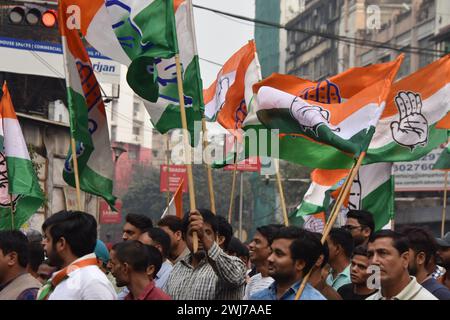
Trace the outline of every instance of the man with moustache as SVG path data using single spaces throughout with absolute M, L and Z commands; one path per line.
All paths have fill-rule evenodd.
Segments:
M 215 241 L 218 230 L 218 225 L 217 218 L 211 211 L 204 209 L 199 209 L 184 215 L 183 223 L 183 236 L 191 253 L 185 257 L 175 265 L 163 289 L 164 293 L 165 292 L 175 300 L 238 300 L 242 299 L 244 292 L 246 269 L 242 260 L 237 257 L 227 255 L 219 246 Z M 196 232 L 198 237 L 198 250 L 195 254 L 193 251 L 193 233 Z
M 44 250 L 49 260 L 49 264 L 58 268 L 60 270 L 53 274 L 50 280 L 41 289 L 38 294 L 38 300 L 114 300 L 118 298 L 112 285 L 103 272 L 99 269 L 97 259 L 94 252 L 97 236 L 97 224 L 95 219 L 92 215 L 82 212 L 61 211 L 47 218 L 42 227 L 44 237 L 43 242 Z
M 450 289 L 450 232 L 447 232 L 443 238 L 438 238 L 436 239 L 438 246 L 438 255 L 440 259 L 442 265 L 445 269 L 446 271 L 442 276 L 438 278 L 438 281 L 445 286 Z
M 373 216 L 370 212 L 363 210 L 349 210 L 347 214 L 347 219 L 345 224 L 343 228 L 349 231 L 353 238 L 355 246 L 366 245 L 366 247 L 370 237 L 375 229 L 375 225 L 374 221 Z

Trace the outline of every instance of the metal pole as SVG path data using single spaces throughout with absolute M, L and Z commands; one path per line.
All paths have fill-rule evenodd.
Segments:
M 239 238 L 242 242 L 242 222 L 243 204 L 243 171 L 240 171 L 240 196 L 239 215 Z
M 446 212 L 447 197 L 448 179 L 448 171 L 444 171 L 445 173 L 444 193 L 443 200 L 442 222 L 441 225 L 441 238 L 445 237 L 444 236 L 445 230 Z

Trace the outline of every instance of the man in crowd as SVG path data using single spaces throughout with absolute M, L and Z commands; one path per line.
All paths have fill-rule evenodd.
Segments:
M 229 244 L 233 236 L 233 229 L 230 223 L 229 224 L 225 217 L 218 215 L 217 214 L 218 226 L 218 237 L 217 242 L 220 247 L 223 251 L 227 252 Z
M 61 211 L 47 218 L 42 227 L 44 235 L 43 243 L 44 249 L 50 265 L 57 267 L 59 271 L 55 272 L 49 282 L 42 288 L 38 294 L 38 299 L 61 300 L 115 300 L 117 297 L 112 285 L 105 275 L 99 268 L 97 264 L 97 259 L 94 253 L 97 237 L 97 224 L 95 219 L 92 215 L 82 212 Z
M 375 267 L 375 273 L 369 277 L 374 277 L 375 283 L 379 279 L 380 285 L 380 289 L 366 300 L 436 300 L 438 299 L 417 282 L 415 277 L 409 275 L 408 271 L 409 259 L 409 246 L 407 238 L 402 234 L 389 230 L 381 230 L 374 233 L 370 239 L 368 245 L 368 250 L 369 264 Z
M 375 226 L 373 216 L 370 212 L 363 210 L 349 210 L 347 214 L 347 219 L 346 224 L 342 227 L 349 231 L 353 237 L 355 246 L 363 245 L 367 245 L 368 242 L 371 235 L 375 230 Z
M 316 289 L 328 300 L 342 300 L 341 296 L 337 293 L 338 292 L 325 282 L 330 272 L 330 267 L 328 263 L 329 259 L 329 251 L 327 241 L 321 246 L 322 250 L 321 254 L 312 268 L 311 273 L 309 280 L 309 283 Z M 320 242 L 323 235 L 314 231 L 314 235 Z
M 329 263 L 332 269 L 327 278 L 327 284 L 337 290 L 342 286 L 351 282 L 350 273 L 350 258 L 351 258 L 354 245 L 353 239 L 350 233 L 344 229 L 333 228 L 330 232 L 327 242 L 329 249 Z
M 185 214 L 183 222 L 183 235 L 186 240 L 189 249 L 191 253 L 180 261 L 175 265 L 163 290 L 175 300 L 181 300 L 185 299 L 192 300 L 241 300 L 244 292 L 246 268 L 244 264 L 239 258 L 227 255 L 219 246 L 215 241 L 217 236 L 218 226 L 217 217 L 210 211 L 206 209 L 199 209 Z M 193 235 L 196 231 L 198 238 L 198 251 L 194 253 Z
M 283 226 L 271 224 L 273 225 L 269 225 L 261 226 L 257 228 L 253 238 L 249 245 L 249 254 L 251 263 L 255 266 L 257 274 L 253 275 L 246 286 L 244 298 L 246 301 L 251 296 L 257 292 L 268 287 L 274 281 L 272 277 L 269 276 L 268 267 L 268 257 L 272 254 L 271 245 L 273 240 L 278 231 Z
M 441 284 L 428 273 L 427 266 L 430 262 L 431 258 L 437 254 L 438 245 L 435 239 L 426 229 L 419 227 L 408 227 L 401 232 L 406 235 L 409 245 L 409 271 L 410 275 L 415 276 L 418 283 L 420 284 L 437 298 L 440 300 L 450 300 L 450 290 Z
M 277 233 L 272 242 L 272 252 L 268 259 L 268 273 L 275 281 L 267 288 L 253 294 L 250 298 L 252 300 L 294 300 L 297 292 L 301 284 L 302 280 L 313 266 L 321 254 L 322 249 L 320 241 L 316 238 L 312 232 L 295 227 L 283 227 Z M 300 300 L 325 300 L 323 295 L 308 283 L 307 283 L 300 297 Z
M 445 238 L 439 239 L 441 238 L 437 239 L 438 247 L 439 247 L 438 252 L 439 257 L 441 261 L 442 265 L 446 270 L 445 274 L 444 274 L 437 280 L 445 286 L 450 289 L 450 232 L 447 232 L 444 237 Z
M 111 251 L 111 257 L 110 262 L 111 272 L 115 278 L 118 287 L 127 286 L 129 292 L 124 300 L 170 300 L 171 298 L 160 289 L 156 287 L 152 276 L 158 272 L 162 262 L 162 256 L 159 250 L 155 247 L 146 245 L 138 241 L 131 240 L 114 245 Z
M 246 245 L 243 244 L 238 238 L 234 237 L 232 237 L 228 245 L 228 250 L 227 248 L 226 252 L 228 255 L 235 256 L 241 259 L 244 263 L 246 267 L 248 267 L 249 261 L 249 250 Z
M 32 233 L 27 234 L 28 244 L 28 257 L 27 272 L 37 279 L 38 277 L 38 269 L 40 265 L 41 265 L 45 258 L 44 251 L 42 245 L 42 236 L 36 231 L 32 229 Z
M 353 255 L 351 261 L 351 283 L 341 286 L 338 290 L 339 295 L 341 296 L 343 300 L 364 300 L 370 296 L 375 293 L 376 289 L 370 288 L 367 287 L 367 281 L 370 275 L 367 271 L 369 264 L 369 260 L 367 256 L 367 248 L 364 244 L 356 247 L 353 251 Z
M 29 273 L 26 270 L 28 262 L 28 241 L 25 235 L 19 231 L 0 231 L 0 300 L 35 300 L 38 291 L 41 286 L 41 283 Z
M 138 240 L 139 236 L 147 229 L 153 227 L 152 222 L 150 218 L 144 215 L 140 214 L 135 214 L 131 213 L 126 216 L 126 222 L 123 227 L 123 233 L 122 237 L 123 241 L 132 240 Z
M 168 215 L 161 219 L 158 223 L 158 227 L 165 231 L 169 235 L 171 242 L 170 251 L 168 255 L 168 258 L 172 263 L 174 265 L 179 261 L 185 257 L 190 254 L 190 252 L 183 237 L 183 231 L 182 233 L 183 224 L 182 220 L 176 216 Z
M 162 229 L 153 227 L 148 229 L 139 237 L 139 241 L 147 245 L 151 245 L 156 247 L 161 252 L 163 261 L 161 266 L 155 277 L 155 283 L 156 287 L 161 288 L 164 286 L 173 268 L 172 263 L 167 259 L 167 255 L 170 250 L 170 238 L 168 234 Z

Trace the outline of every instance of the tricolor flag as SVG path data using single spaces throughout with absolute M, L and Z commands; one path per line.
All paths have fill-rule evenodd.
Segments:
M 280 134 L 295 136 L 297 150 L 301 152 L 297 162 L 315 168 L 332 166 L 336 168 L 347 168 L 351 162 L 339 159 L 336 155 L 336 150 L 341 153 L 343 157 L 351 157 L 356 156 L 367 149 L 378 121 L 384 109 L 390 88 L 402 61 L 403 55 L 390 64 L 383 77 L 379 77 L 377 81 L 350 96 L 348 100 L 342 102 L 336 93 L 321 97 L 321 90 L 316 90 L 315 100 L 328 99 L 324 102 L 313 101 L 306 91 L 301 99 L 288 83 L 284 82 L 261 83 L 254 85 L 254 90 L 257 94 L 255 104 L 256 113 L 259 120 L 266 128 L 279 130 Z
M 392 163 L 375 163 L 377 164 L 363 165 L 358 172 L 354 180 L 349 194 L 347 198 L 344 202 L 344 207 L 349 210 L 367 210 L 373 214 L 377 231 L 387 224 L 394 214 L 394 181 L 392 173 Z M 304 216 L 314 214 L 328 210 L 333 199 L 336 199 L 343 184 L 350 170 L 325 170 L 315 169 L 311 175 L 311 184 L 296 212 L 296 216 Z
M 181 181 L 181 182 L 169 203 L 169 205 L 165 210 L 161 217 L 161 219 L 168 215 L 175 215 L 181 219 L 183 216 L 183 206 L 182 201 L 183 191 L 182 193 L 184 180 Z
M 179 52 L 183 75 L 184 98 L 189 129 L 193 132 L 193 121 L 201 121 L 203 106 L 202 85 L 200 76 L 193 24 L 192 9 L 187 0 L 128 0 L 116 1 L 94 0 L 62 0 L 65 8 L 71 5 L 76 5 L 80 8 L 81 22 L 80 31 L 89 43 L 104 55 L 127 66 L 127 80 L 131 88 L 144 99 L 144 103 L 154 126 L 161 133 L 165 133 L 173 128 L 182 128 L 181 122 L 175 60 L 174 55 Z
M 210 87 L 204 91 L 205 111 L 205 115 L 208 121 L 218 121 L 224 128 L 234 130 L 240 129 L 244 120 L 247 115 L 247 105 L 253 95 L 252 86 L 261 79 L 261 70 L 257 56 L 255 42 L 252 40 L 231 56 L 225 63 L 219 72 L 216 79 Z
M 364 163 L 410 161 L 419 159 L 443 143 L 447 143 L 447 129 L 450 129 L 450 117 L 448 113 L 450 109 L 450 55 L 447 55 L 394 84 L 388 97 L 388 102 L 371 141 Z
M 439 157 L 433 167 L 433 170 L 438 170 L 449 171 L 450 169 L 450 144 L 447 144 L 446 148 L 442 151 Z
M 103 197 L 113 207 L 116 199 L 112 194 L 113 186 L 112 176 L 113 172 L 113 165 L 106 113 L 99 86 L 94 74 L 90 60 L 77 29 L 69 29 L 66 23 L 69 17 L 65 6 L 66 2 L 62 1 L 60 5 L 59 23 L 62 39 L 67 89 L 68 106 L 70 117 L 71 136 L 75 139 L 79 172 L 80 186 L 83 191 Z M 63 177 L 67 184 L 75 187 L 75 178 L 72 160 L 72 150 L 70 149 L 64 166 Z
M 14 221 L 14 229 L 19 229 L 42 205 L 44 201 L 44 195 L 40 187 L 22 132 L 20 125 L 15 112 L 7 86 L 5 81 L 2 88 L 3 95 L 0 101 L 0 190 L 0 230 L 8 230 L 12 229 L 12 221 Z M 10 216 L 13 211 L 14 217 Z

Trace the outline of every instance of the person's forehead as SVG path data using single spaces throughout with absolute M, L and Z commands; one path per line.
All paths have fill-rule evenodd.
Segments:
M 123 227 L 124 230 L 128 230 L 135 231 L 140 230 L 137 227 L 128 222 L 126 222 Z
M 352 258 L 352 262 L 362 264 L 367 264 L 368 262 L 368 257 L 366 256 L 361 255 L 357 254 L 359 255 L 354 255 Z
M 279 238 L 277 239 L 275 239 L 272 243 L 272 248 L 275 248 L 283 250 L 288 250 L 293 241 L 293 239 Z
M 254 237 L 256 239 L 263 240 L 267 241 L 267 238 L 262 234 L 258 231 L 256 231 Z
M 347 218 L 346 224 L 349 225 L 355 226 L 359 226 L 359 223 L 357 219 L 353 218 Z
M 370 250 L 370 248 L 375 249 L 395 249 L 394 246 L 393 239 L 389 237 L 381 237 L 383 238 L 379 238 L 374 241 L 369 243 L 368 246 Z

